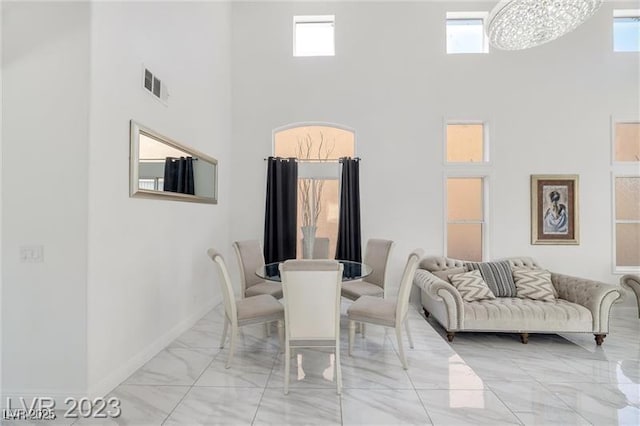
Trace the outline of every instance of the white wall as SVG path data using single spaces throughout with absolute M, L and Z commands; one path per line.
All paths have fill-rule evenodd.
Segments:
M 86 326 L 88 175 L 89 41 L 89 5 L 80 3 L 2 3 L 2 90 L 3 94 L 2 161 L 2 394 L 13 396 L 82 396 L 86 386 Z M 40 244 L 44 247 L 44 263 L 19 263 L 19 247 Z
M 217 3 L 23 3 L 2 3 L 2 95 L 2 231 L 2 393 L 7 396 L 49 396 L 58 397 L 105 394 L 220 301 L 215 269 L 205 252 L 211 246 L 230 254 L 229 220 L 231 108 L 230 67 L 230 5 Z M 219 159 L 219 205 L 129 198 L 129 123 L 131 119 Z M 164 80 L 171 94 L 167 107 L 141 89 L 143 63 Z M 20 246 L 44 245 L 44 263 L 18 263 Z
M 262 237 L 264 201 L 266 169 L 262 158 L 271 154 L 271 130 L 291 122 L 323 121 L 337 123 L 355 128 L 361 165 L 362 238 L 387 237 L 397 241 L 391 275 L 397 282 L 405 258 L 413 247 L 423 247 L 427 254 L 443 254 L 443 119 L 487 119 L 491 128 L 492 169 L 490 258 L 530 254 L 551 270 L 617 283 L 618 277 L 611 274 L 610 114 L 639 115 L 639 55 L 612 53 L 611 17 L 613 7 L 632 8 L 634 2 L 607 2 L 595 16 L 572 33 L 545 46 L 518 52 L 491 51 L 488 55 L 445 55 L 445 11 L 490 10 L 495 2 L 256 3 L 239 2 L 233 5 L 232 34 L 233 141 L 232 239 Z M 530 244 L 530 174 L 570 173 L 580 175 L 581 233 L 579 246 L 534 246 Z M 292 16 L 296 14 L 336 14 L 336 57 L 292 58 Z
M 100 2 L 93 4 L 91 34 L 91 108 L 89 225 L 88 348 L 90 393 L 97 394 L 107 391 L 124 379 L 215 303 L 220 301 L 216 271 L 205 250 L 213 246 L 230 255 L 229 219 L 230 189 L 230 8 L 228 4 L 203 2 L 169 3 L 128 2 L 124 3 Z M 215 205 L 131 198 L 128 194 L 129 119 L 135 120 L 156 131 L 219 160 L 219 204 Z M 170 95 L 167 107 L 142 90 L 142 63 L 168 85 Z

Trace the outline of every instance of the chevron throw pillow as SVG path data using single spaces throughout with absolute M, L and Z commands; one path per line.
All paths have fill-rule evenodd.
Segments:
M 551 281 L 551 273 L 548 271 L 540 269 L 513 269 L 513 274 L 518 298 L 526 298 L 535 300 L 550 301 L 555 301 L 556 299 L 553 285 Z
M 450 275 L 449 279 L 453 285 L 460 293 L 464 301 L 469 302 L 487 299 L 495 299 L 495 296 L 482 277 L 481 273 L 477 270 L 458 274 Z

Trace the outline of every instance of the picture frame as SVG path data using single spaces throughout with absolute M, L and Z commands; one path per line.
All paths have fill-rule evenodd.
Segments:
M 579 205 L 578 201 L 579 189 L 579 175 L 531 175 L 531 244 L 536 245 L 540 244 L 555 245 L 579 245 Z

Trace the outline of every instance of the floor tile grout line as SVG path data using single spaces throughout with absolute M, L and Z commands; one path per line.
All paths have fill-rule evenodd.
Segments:
M 161 426 L 165 425 L 166 422 L 175 411 L 178 406 L 182 403 L 188 394 L 192 391 L 195 386 L 195 384 L 202 376 L 205 372 L 211 365 L 219 354 L 223 351 L 219 348 L 217 353 L 213 355 L 211 360 L 201 372 L 198 376 L 189 387 L 187 391 L 173 408 L 164 419 L 161 423 Z

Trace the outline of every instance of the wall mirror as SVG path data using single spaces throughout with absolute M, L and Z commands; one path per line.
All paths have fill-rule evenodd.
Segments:
M 217 204 L 217 160 L 196 150 L 183 145 L 132 120 L 130 124 L 130 197 L 161 198 L 183 201 Z

